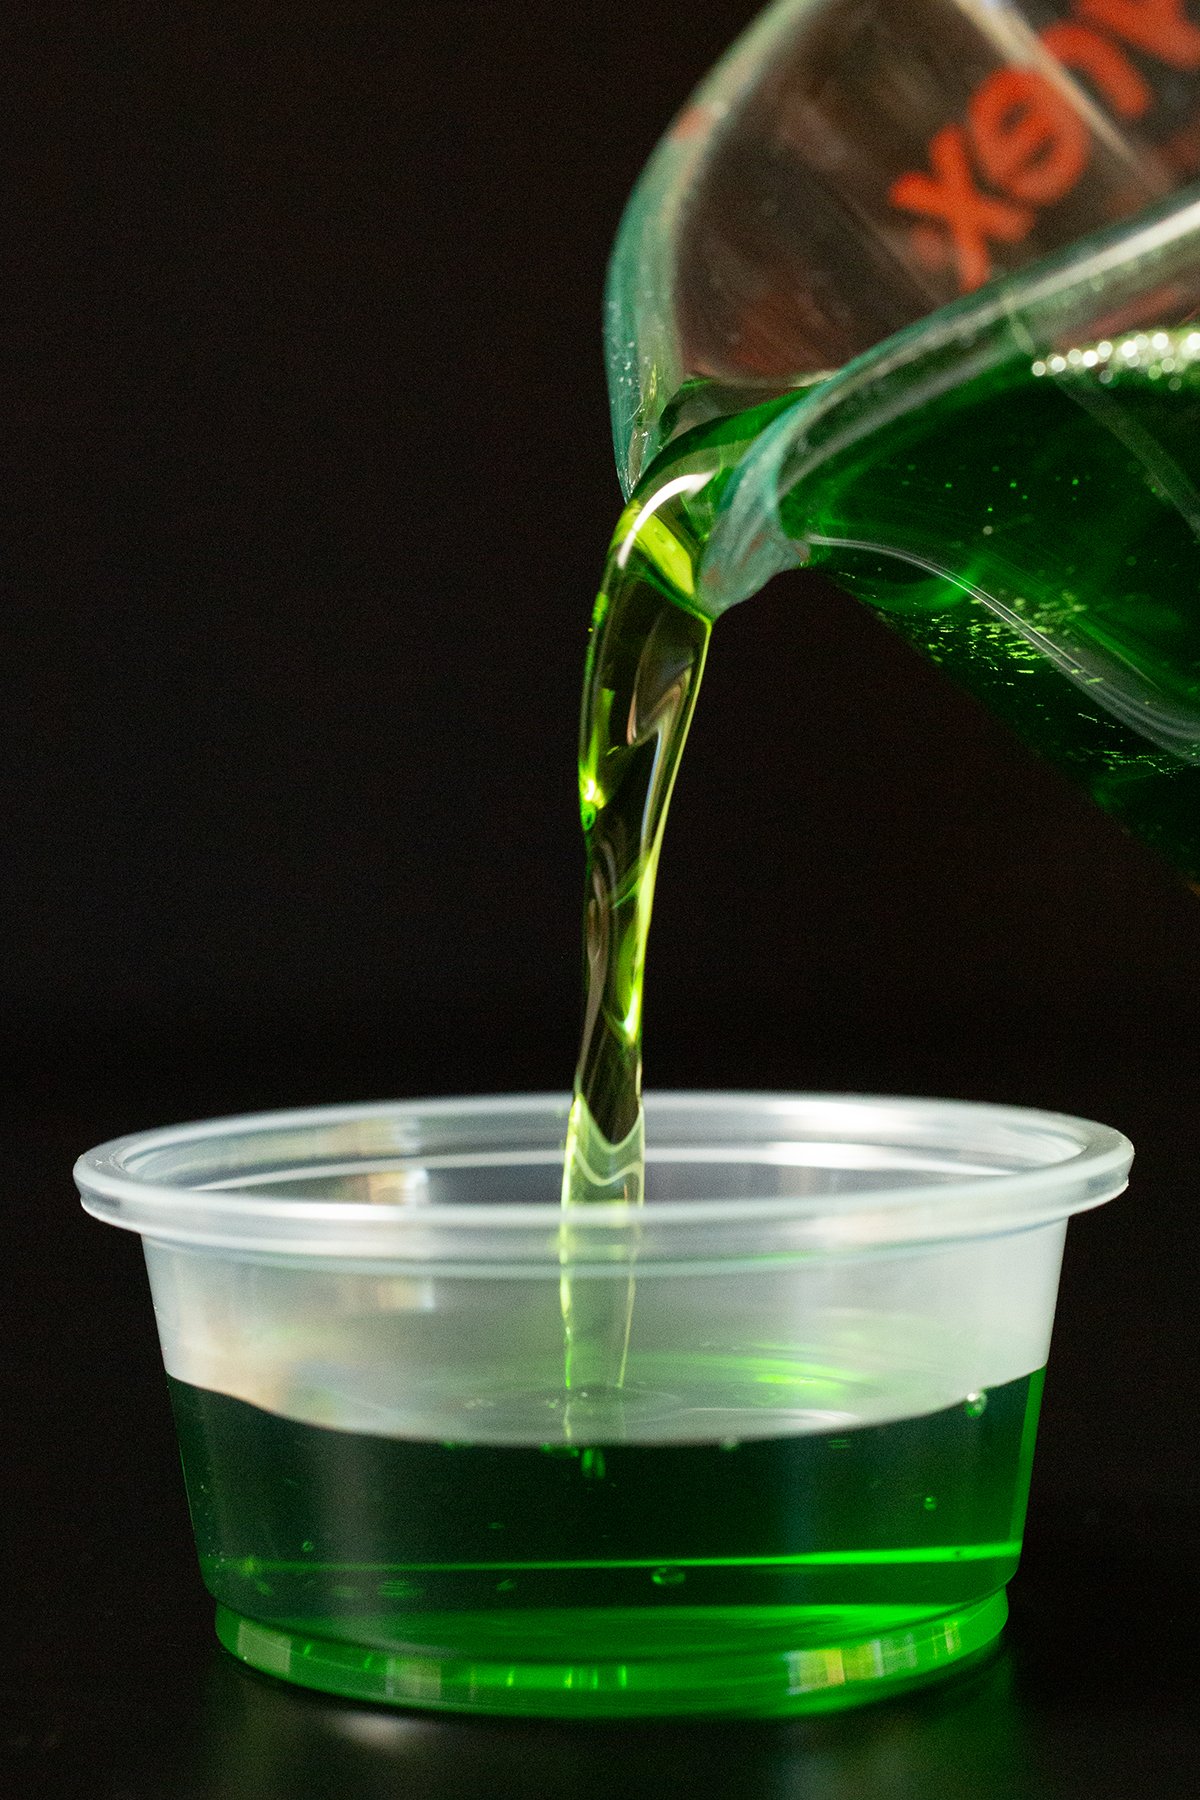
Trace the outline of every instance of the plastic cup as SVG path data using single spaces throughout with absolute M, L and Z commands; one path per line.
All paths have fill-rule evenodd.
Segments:
M 787 1714 L 864 1701 L 964 1665 L 996 1640 L 1018 1554 L 1067 1218 L 1124 1188 L 1132 1146 L 1108 1127 L 1044 1112 L 939 1101 L 738 1094 L 660 1094 L 647 1100 L 647 1203 L 575 1208 L 567 1233 L 558 1199 L 566 1099 L 521 1097 L 360 1106 L 222 1120 L 126 1137 L 82 1157 L 75 1174 L 87 1210 L 142 1234 L 202 1569 L 225 1647 L 256 1668 L 329 1693 L 406 1705 L 534 1715 Z M 590 1393 L 563 1387 L 563 1293 L 622 1306 L 634 1282 L 632 1326 L 624 1386 Z

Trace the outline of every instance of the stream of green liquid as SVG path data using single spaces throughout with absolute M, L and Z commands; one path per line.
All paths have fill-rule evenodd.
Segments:
M 763 513 L 792 551 L 780 569 L 803 559 L 870 606 L 1134 832 L 1163 853 L 1194 883 L 1200 872 L 1200 333 L 1156 332 L 1046 360 L 1019 354 L 925 408 L 902 410 L 850 450 L 832 456 L 791 493 L 763 496 Z M 700 591 L 705 552 L 732 475 L 782 410 L 799 402 L 795 394 L 687 433 L 658 456 L 627 506 L 615 534 L 593 620 L 582 711 L 579 794 L 587 854 L 585 1013 L 564 1171 L 564 1261 L 570 1261 L 570 1208 L 598 1200 L 641 1201 L 643 1184 L 641 1088 L 644 971 L 655 879 L 667 811 L 722 596 Z M 620 1387 L 634 1290 L 585 1303 L 563 1276 L 567 1388 Z

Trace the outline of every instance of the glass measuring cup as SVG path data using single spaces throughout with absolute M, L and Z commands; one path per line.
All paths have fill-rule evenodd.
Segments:
M 1200 331 L 1200 204 L 1187 186 L 1200 164 L 1200 27 L 1180 0 L 1073 0 L 1071 6 L 930 0 L 888 6 L 855 0 L 784 0 L 760 19 L 700 88 L 654 156 L 629 206 L 614 252 L 608 296 L 608 358 L 618 464 L 627 490 L 646 496 L 673 477 L 672 510 L 705 546 L 686 601 L 711 619 L 785 568 L 809 561 L 873 606 L 1191 876 L 1200 879 L 1200 548 Z

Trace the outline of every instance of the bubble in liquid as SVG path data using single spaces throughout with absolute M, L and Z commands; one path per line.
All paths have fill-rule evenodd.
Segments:
M 388 1600 L 409 1601 L 416 1600 L 422 1597 L 424 1590 L 421 1584 L 405 1579 L 393 1579 L 380 1582 L 377 1591 L 380 1597 Z
M 594 1448 L 588 1448 L 583 1451 L 581 1459 L 581 1474 L 586 1480 L 602 1481 L 605 1476 L 605 1458 L 602 1450 Z
M 931 1512 L 936 1510 L 938 1502 L 935 1495 L 929 1494 L 924 1497 L 922 1504 L 924 1509 Z
M 686 1580 L 686 1572 L 680 1568 L 667 1566 L 656 1569 L 652 1576 L 653 1584 L 660 1586 L 678 1586 Z
M 510 1593 L 516 1589 L 518 1584 L 515 1578 L 505 1578 L 497 1583 L 495 1590 L 498 1594 Z
M 964 1400 L 964 1410 L 969 1418 L 978 1418 L 986 1410 L 988 1399 L 986 1390 L 968 1393 Z

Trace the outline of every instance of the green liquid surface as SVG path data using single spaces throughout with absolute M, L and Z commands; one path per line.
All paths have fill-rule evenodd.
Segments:
M 1040 1372 L 926 1416 L 770 1438 L 715 1443 L 516 1446 L 420 1442 L 310 1426 L 173 1379 L 171 1390 L 203 1576 L 222 1608 L 225 1641 L 249 1659 L 299 1680 L 371 1697 L 518 1711 L 785 1711 L 938 1669 L 991 1639 L 1003 1618 L 1002 1592 L 1019 1556 L 1041 1382 Z

